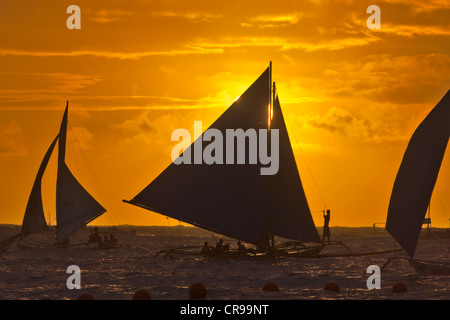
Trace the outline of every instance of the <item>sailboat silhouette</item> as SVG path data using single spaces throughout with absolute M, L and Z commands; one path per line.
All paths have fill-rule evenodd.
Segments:
M 224 134 L 227 129 L 266 129 L 279 131 L 279 171 L 273 175 L 260 175 L 259 165 L 247 164 L 221 165 L 217 164 L 176 164 L 172 162 L 163 172 L 138 194 L 133 198 L 124 202 L 233 238 L 261 247 L 262 243 L 272 254 L 285 255 L 289 253 L 295 255 L 318 254 L 324 246 L 316 229 L 301 181 L 279 100 L 272 78 L 272 64 L 257 79 L 209 128 L 219 130 Z M 286 244 L 275 245 L 275 236 L 291 240 Z M 202 134 L 189 148 L 195 150 Z M 289 250 L 284 246 L 288 244 Z
M 424 220 L 441 166 L 450 135 L 450 89 L 416 129 L 409 142 L 395 180 L 389 205 L 386 226 L 387 230 L 408 254 L 409 258 L 398 257 L 392 258 L 385 263 L 395 259 L 406 259 L 419 272 L 445 273 L 450 274 L 450 262 L 419 259 L 414 258 L 417 245 L 421 231 Z
M 62 244 L 69 236 L 99 216 L 106 212 L 106 211 L 84 188 L 73 175 L 65 162 L 67 126 L 68 120 L 68 102 L 63 116 L 59 132 L 48 149 L 42 161 L 33 185 L 26 208 L 20 233 L 14 235 L 0 243 L 0 251 L 4 251 L 18 238 L 22 239 L 29 235 L 43 230 L 48 229 L 43 208 L 41 187 L 42 183 L 42 179 L 57 141 L 58 141 L 58 165 L 56 195 L 56 239 L 58 244 Z

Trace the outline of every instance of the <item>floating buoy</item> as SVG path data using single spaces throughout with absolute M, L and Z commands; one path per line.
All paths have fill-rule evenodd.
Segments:
M 93 297 L 94 296 L 88 293 L 84 293 L 80 295 L 77 300 L 95 300 L 95 298 Z
M 141 289 L 139 290 L 137 290 L 134 294 L 132 300 L 151 300 L 151 296 L 149 292 L 147 290 Z
M 340 292 L 340 287 L 334 282 L 330 282 L 325 285 L 324 290 L 328 291 L 339 292 Z
M 403 293 L 408 291 L 407 285 L 402 282 L 398 282 L 393 285 L 392 290 L 393 293 Z
M 263 287 L 263 291 L 278 292 L 279 292 L 279 288 L 277 284 L 273 282 L 270 282 L 266 283 Z
M 195 283 L 191 285 L 189 289 L 189 295 L 190 299 L 194 300 L 199 299 L 204 299 L 206 296 L 207 290 L 203 283 Z

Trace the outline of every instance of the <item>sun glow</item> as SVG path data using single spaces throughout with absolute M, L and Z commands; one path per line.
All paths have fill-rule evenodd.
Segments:
M 315 222 L 320 226 L 323 222 L 322 209 L 324 201 L 333 213 L 331 223 L 336 226 L 368 226 L 385 220 L 393 183 L 409 139 L 418 125 L 449 88 L 450 74 L 441 71 L 450 69 L 450 34 L 445 16 L 449 8 L 446 1 L 437 0 L 424 4 L 417 1 L 393 0 L 384 2 L 389 14 L 376 32 L 366 28 L 366 7 L 355 0 L 342 3 L 323 1 L 281 1 L 275 6 L 269 1 L 259 1 L 256 9 L 252 1 L 229 2 L 221 1 L 117 1 L 107 2 L 79 1 L 82 22 L 80 30 L 67 29 L 65 6 L 50 5 L 43 1 L 26 1 L 28 10 L 23 10 L 23 1 L 1 1 L 2 12 L 8 13 L 0 22 L 0 176 L 0 222 L 20 224 L 32 184 L 44 152 L 58 128 L 66 101 L 71 100 L 69 117 L 92 169 L 110 204 L 100 201 L 109 211 L 92 223 L 107 224 L 169 225 L 166 217 L 124 204 L 121 199 L 132 196 L 162 172 L 170 162 L 172 131 L 201 120 L 208 128 L 232 103 L 241 104 L 240 96 L 273 61 L 272 79 L 264 83 L 264 95 L 261 100 L 268 103 L 265 128 L 271 129 L 275 101 L 269 98 L 269 86 L 277 94 L 272 80 L 277 79 L 283 113 L 301 178 Z M 434 226 L 448 227 L 449 199 L 442 198 L 431 204 Z M 448 150 L 435 187 L 441 195 L 449 192 L 450 160 Z M 75 173 L 87 190 L 95 192 L 83 175 L 90 171 L 81 169 Z

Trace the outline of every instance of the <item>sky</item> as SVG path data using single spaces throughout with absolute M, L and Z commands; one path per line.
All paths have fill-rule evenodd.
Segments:
M 417 126 L 450 88 L 450 2 L 446 0 L 327 1 L 323 0 L 296 1 L 174 0 L 57 1 L 1 0 L 0 9 L 0 223 L 21 224 L 29 194 L 42 158 L 58 131 L 65 105 L 69 100 L 68 164 L 78 181 L 109 211 L 91 223 L 99 225 L 179 225 L 178 221 L 123 203 L 121 199 L 131 199 L 171 163 L 171 150 L 177 143 L 170 140 L 173 129 L 184 128 L 193 131 L 194 121 L 202 121 L 204 129 L 222 114 L 258 77 L 273 62 L 273 74 L 303 185 L 316 226 L 323 226 L 322 210 L 331 209 L 330 226 L 370 226 L 384 223 L 394 180 L 409 139 Z M 450 222 L 450 156 L 447 149 L 431 203 L 432 222 L 435 227 L 448 227 Z M 43 200 L 51 224 L 55 224 L 55 159 L 52 159 L 43 182 Z M 71 15 L 65 11 L 73 3 L 80 7 L 81 29 L 68 29 L 66 22 Z M 379 5 L 381 29 L 368 29 L 367 20 L 372 14 L 365 12 L 370 5 Z

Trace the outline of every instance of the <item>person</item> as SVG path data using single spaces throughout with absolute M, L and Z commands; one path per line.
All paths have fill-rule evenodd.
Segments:
M 208 242 L 205 241 L 203 246 L 201 250 L 201 254 L 205 256 L 207 256 L 209 253 L 209 249 Z
M 330 215 L 330 210 L 328 209 L 325 215 L 325 210 L 323 210 L 324 223 L 323 230 L 323 238 L 322 242 L 325 243 L 325 238 L 326 236 L 328 240 L 328 244 L 330 244 L 330 231 L 329 227 Z
M 218 243 L 216 245 L 216 250 L 217 252 L 221 252 L 223 249 L 223 239 L 220 239 Z
M 101 242 L 101 238 L 98 231 L 98 227 L 95 227 L 94 232 L 90 234 L 89 238 L 88 243 L 99 243 Z
M 241 241 L 238 241 L 237 244 L 238 247 L 237 248 L 238 254 L 245 254 L 247 251 L 245 246 L 241 244 Z
M 115 238 L 113 234 L 111 234 L 109 240 L 109 241 L 114 247 L 117 246 L 118 241 L 117 238 Z
M 215 247 L 210 253 L 211 256 L 220 256 L 229 251 L 229 245 L 223 245 L 223 239 L 220 239 L 217 243 Z

